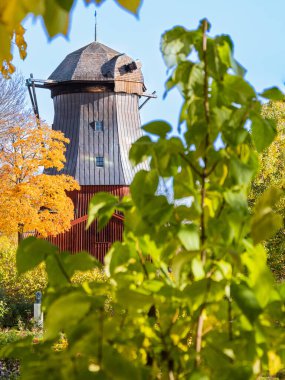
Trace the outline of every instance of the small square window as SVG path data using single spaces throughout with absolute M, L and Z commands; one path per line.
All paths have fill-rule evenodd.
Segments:
M 96 157 L 96 167 L 104 167 L 104 157 Z
M 101 121 L 95 121 L 95 131 L 99 132 L 102 131 L 103 133 L 103 120 Z

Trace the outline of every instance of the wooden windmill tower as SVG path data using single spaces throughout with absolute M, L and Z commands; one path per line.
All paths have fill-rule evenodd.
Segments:
M 67 232 L 49 239 L 61 249 L 76 252 L 80 250 L 87 250 L 101 261 L 113 241 L 122 239 L 123 225 L 122 217 L 118 214 L 114 214 L 109 224 L 101 232 L 97 231 L 96 222 L 85 232 L 88 204 L 95 192 L 106 191 L 118 196 L 122 196 L 129 193 L 129 186 L 136 171 L 142 167 L 134 169 L 128 159 L 128 155 L 131 144 L 142 135 L 139 108 L 139 98 L 142 96 L 153 97 L 145 94 L 145 87 L 140 62 L 131 58 L 95 41 L 84 47 L 69 54 L 60 64 L 46 81 L 30 79 L 28 85 L 35 112 L 38 113 L 35 95 L 35 87 L 50 88 L 54 104 L 54 119 L 52 128 L 63 132 L 70 141 L 66 153 L 66 164 L 61 173 L 70 175 L 78 181 L 81 187 L 81 191 L 74 191 L 68 194 L 74 202 L 75 214 L 71 229 Z M 54 170 L 50 170 L 48 174 L 59 174 Z

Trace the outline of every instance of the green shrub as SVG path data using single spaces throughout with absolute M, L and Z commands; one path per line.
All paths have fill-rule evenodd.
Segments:
M 0 237 L 0 287 L 5 295 L 10 299 L 19 300 L 34 301 L 35 292 L 39 290 L 44 290 L 47 284 L 46 274 L 43 265 L 41 265 L 37 268 L 19 276 L 16 267 L 16 251 L 17 247 L 11 240 L 4 236 Z
M 31 322 L 33 315 L 33 304 L 31 301 L 24 299 L 15 299 L 6 295 L 3 301 L 7 306 L 6 307 L 5 313 L 0 320 L 0 325 L 3 328 L 9 328 L 18 327 L 19 329 L 24 328 L 29 328 L 32 326 Z
M 35 292 L 39 290 L 43 291 L 47 284 L 47 279 L 44 264 L 22 275 L 18 275 L 16 265 L 16 245 L 12 240 L 5 236 L 1 236 L 0 239 L 0 327 L 9 328 L 15 327 L 21 325 L 25 328 L 29 328 L 33 314 L 33 305 L 35 297 Z M 76 271 L 72 279 L 73 284 L 81 284 L 84 282 L 102 282 L 106 281 L 106 275 L 100 270 L 96 268 L 86 272 Z
M 16 267 L 16 244 L 10 239 L 2 235 L 0 238 L 0 326 L 9 328 L 19 326 L 19 324 L 24 325 L 25 328 L 29 327 L 30 321 L 33 315 L 33 304 L 36 291 L 45 289 L 47 282 L 46 275 L 43 264 L 34 270 L 30 271 L 23 275 L 18 275 Z
M 15 359 L 0 359 L 0 379 L 14 380 L 19 378 L 19 373 L 20 365 L 19 360 Z M 18 331 L 13 329 L 11 330 L 0 330 L 0 348 L 10 343 L 16 342 L 26 337 L 35 334 L 30 331 Z
M 95 282 L 102 283 L 106 281 L 107 281 L 107 277 L 104 271 L 97 268 L 92 268 L 94 269 L 85 272 L 81 271 L 76 271 L 71 280 L 73 284 L 81 284 L 84 282 Z
M 8 308 L 6 300 L 5 301 L 4 297 L 1 297 L 0 302 L 0 324 L 4 323 L 3 322 L 3 320 L 5 316 L 9 311 L 9 308 Z

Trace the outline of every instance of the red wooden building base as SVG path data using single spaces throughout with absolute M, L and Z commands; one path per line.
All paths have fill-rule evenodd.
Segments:
M 54 237 L 48 237 L 49 241 L 59 247 L 60 251 L 68 251 L 75 253 L 84 250 L 88 252 L 102 262 L 108 250 L 113 242 L 122 240 L 123 232 L 123 218 L 119 213 L 115 213 L 106 227 L 98 233 L 96 220 L 87 231 L 86 228 L 88 205 L 93 195 L 99 192 L 107 192 L 120 197 L 129 194 L 129 186 L 109 185 L 86 185 L 81 187 L 81 191 L 71 191 L 68 195 L 72 200 L 74 204 L 75 214 L 75 218 L 71 224 L 71 229 Z

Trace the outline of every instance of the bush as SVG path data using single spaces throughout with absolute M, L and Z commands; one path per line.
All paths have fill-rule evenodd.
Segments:
M 46 274 L 43 265 L 41 265 L 37 268 L 19 276 L 16 267 L 16 245 L 6 237 L 2 236 L 0 239 L 0 285 L 6 296 L 15 299 L 34 301 L 35 292 L 39 290 L 44 290 L 47 284 Z
M 17 327 L 20 329 L 24 328 L 26 329 L 32 327 L 31 321 L 33 316 L 33 302 L 25 299 L 17 299 L 8 296 L 4 296 L 4 302 L 6 306 L 5 312 L 3 316 L 0 320 L 0 325 L 3 328 L 10 328 Z
M 45 270 L 43 264 L 34 270 L 30 271 L 23 275 L 18 275 L 16 267 L 16 244 L 10 239 L 2 235 L 0 238 L 0 317 L 0 326 L 5 327 L 12 327 L 19 326 L 20 323 L 25 327 L 29 327 L 29 322 L 33 315 L 33 305 L 36 291 L 45 289 L 47 282 Z
M 3 320 L 5 316 L 9 311 L 9 309 L 7 305 L 6 301 L 3 296 L 2 298 L 1 296 L 0 305 L 0 324 L 4 323 L 3 322 Z
M 0 379 L 4 380 L 5 379 L 10 380 L 17 379 L 19 376 L 19 360 L 15 359 L 0 359 Z M 33 335 L 33 333 L 29 331 L 19 331 L 21 332 L 14 330 L 4 330 L 0 331 L 0 348 L 10 343 L 13 343 L 30 335 Z
M 0 327 L 10 328 L 21 325 L 25 328 L 31 327 L 30 322 L 33 315 L 33 305 L 35 297 L 35 292 L 39 290 L 43 291 L 47 284 L 47 279 L 44 264 L 22 275 L 18 275 L 16 267 L 16 244 L 12 240 L 5 236 L 1 236 L 0 239 Z M 87 272 L 77 271 L 71 280 L 75 284 L 81 284 L 84 282 L 102 282 L 106 281 L 106 277 L 103 271 L 96 268 Z
M 104 271 L 97 268 L 95 268 L 93 269 L 85 272 L 81 271 L 76 271 L 71 280 L 75 284 L 81 284 L 84 282 L 95 282 L 102 283 L 106 281 L 107 281 L 107 277 Z
M 24 330 L 26 331 L 20 331 L 13 329 L 9 330 L 0 330 L 0 348 L 10 343 L 12 343 L 24 338 L 25 338 L 28 336 L 33 336 L 34 334 L 35 333 L 30 331 Z

